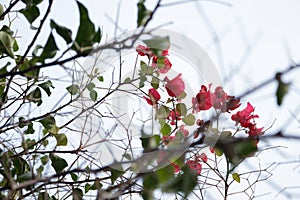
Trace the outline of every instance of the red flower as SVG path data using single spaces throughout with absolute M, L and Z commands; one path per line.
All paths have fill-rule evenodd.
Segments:
M 156 105 L 158 101 L 159 101 L 161 97 L 157 90 L 154 88 L 150 88 L 148 94 L 149 98 L 145 96 L 144 97 L 148 104 L 151 105 Z
M 212 106 L 212 102 L 210 89 L 209 91 L 206 86 L 202 85 L 201 88 L 201 89 L 197 95 L 195 96 L 197 97 L 192 98 L 193 110 L 194 111 L 198 112 L 202 110 L 207 110 L 211 108 Z
M 203 160 L 202 161 L 206 163 L 208 160 L 208 158 L 206 154 L 204 153 L 202 153 L 199 157 L 199 159 Z
M 177 97 L 181 95 L 184 91 L 185 87 L 185 85 L 181 77 L 182 74 L 181 73 L 177 75 L 174 79 L 170 80 L 169 81 L 168 77 L 164 77 L 166 78 L 163 80 L 167 82 L 165 86 L 166 89 L 169 95 L 169 96 L 173 97 Z
M 164 51 L 163 49 L 162 56 L 166 56 L 170 54 L 168 54 L 168 49 L 165 49 Z
M 174 173 L 178 173 L 181 169 L 179 165 L 173 162 L 171 164 L 174 168 Z
M 249 130 L 247 133 L 248 133 L 250 137 L 255 137 L 263 134 L 263 126 L 262 128 L 258 128 L 257 129 L 256 124 L 251 124 L 248 126 Z
M 225 105 L 227 98 L 228 100 L 228 95 L 226 94 L 221 86 L 218 86 L 215 90 L 214 94 L 212 95 L 213 107 L 216 109 L 221 109 L 224 107 L 224 103 Z
M 141 56 L 143 56 L 147 55 L 148 57 L 152 57 L 153 54 L 151 50 L 147 47 L 142 45 L 138 45 L 136 48 L 137 53 Z
M 189 167 L 197 172 L 197 174 L 200 174 L 202 170 L 202 166 L 198 161 L 194 160 L 188 160 L 186 163 Z
M 235 99 L 234 97 L 230 99 L 226 102 L 226 112 L 229 112 L 236 109 L 237 108 L 241 105 L 240 100 L 241 99 Z
M 244 110 L 240 111 L 239 110 L 236 114 L 232 115 L 231 119 L 236 122 L 241 124 L 241 126 L 247 128 L 251 124 L 250 121 L 250 120 L 254 118 L 258 118 L 260 116 L 256 115 L 251 115 L 252 112 L 254 112 L 254 109 L 252 105 L 251 105 L 248 101 L 247 106 Z
M 170 120 L 170 124 L 173 125 L 175 125 L 177 121 L 181 120 L 180 115 L 178 111 L 173 110 L 168 114 L 167 119 Z

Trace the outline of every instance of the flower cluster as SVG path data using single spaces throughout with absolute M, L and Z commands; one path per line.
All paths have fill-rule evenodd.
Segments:
M 159 73 L 165 74 L 166 73 L 171 69 L 172 65 L 172 64 L 168 58 L 168 49 L 163 50 L 161 53 L 162 54 L 157 55 L 152 52 L 150 48 L 147 47 L 142 45 L 138 45 L 136 48 L 137 53 L 141 56 L 147 56 L 150 61 L 151 61 L 151 67 L 152 65 L 153 69 L 157 69 Z
M 208 160 L 207 154 L 203 153 L 202 154 L 194 156 L 194 158 L 192 159 L 190 159 L 186 161 L 186 165 L 195 171 L 198 175 L 201 174 L 202 169 L 202 165 L 201 162 L 202 162 L 206 163 Z M 179 173 L 181 169 L 180 165 L 177 164 L 173 162 L 171 163 L 174 168 L 174 172 L 177 173 Z
M 255 118 L 259 118 L 259 116 L 257 115 L 252 114 L 254 111 L 254 109 L 252 105 L 248 102 L 247 105 L 247 107 L 241 111 L 239 111 L 231 116 L 231 119 L 236 122 L 236 125 L 240 124 L 243 127 L 247 129 L 246 132 L 252 137 L 258 136 L 262 134 L 263 134 L 263 126 L 262 128 L 258 128 L 257 129 L 256 124 L 253 119 Z
M 214 108 L 219 110 L 222 112 L 229 112 L 237 108 L 241 105 L 239 99 L 235 99 L 235 97 L 233 96 L 227 95 L 224 91 L 222 87 L 220 86 L 216 87 L 214 92 L 211 92 L 211 83 L 208 88 L 204 85 L 202 85 L 200 90 L 198 94 L 194 97 L 192 99 L 193 108 L 193 112 L 198 112 L 208 110 L 213 107 Z
M 196 123 L 199 128 L 194 133 L 194 139 L 197 139 L 200 133 L 208 131 L 209 126 L 206 126 L 207 123 L 200 119 L 196 120 L 195 113 L 199 113 L 201 111 L 206 111 L 212 108 L 216 111 L 217 118 L 221 115 L 231 115 L 231 119 L 235 122 L 237 132 L 241 130 L 248 134 L 249 137 L 255 137 L 263 134 L 263 128 L 257 128 L 254 119 L 260 117 L 253 114 L 254 110 L 253 106 L 249 102 L 246 108 L 233 114 L 230 113 L 241 106 L 240 99 L 239 99 L 227 94 L 221 86 L 216 87 L 212 92 L 212 84 L 207 85 L 209 86 L 202 85 L 198 93 L 192 99 L 192 110 L 188 109 L 185 104 L 181 101 L 185 96 L 185 84 L 180 73 L 172 79 L 169 79 L 166 75 L 162 78 L 157 78 L 162 74 L 166 73 L 171 69 L 172 64 L 168 58 L 168 49 L 161 51 L 156 51 L 158 55 L 154 54 L 151 49 L 140 44 L 136 49 L 138 55 L 148 57 L 148 64 L 143 65 L 146 69 L 150 69 L 151 73 L 150 75 L 146 73 L 142 74 L 144 81 L 147 75 L 158 80 L 162 80 L 165 90 L 169 97 L 165 100 L 161 99 L 161 95 L 157 90 L 159 87 L 159 83 L 153 84 L 151 81 L 152 88 L 149 89 L 147 95 L 143 97 L 147 103 L 155 108 L 156 113 L 156 117 L 161 125 L 161 135 L 160 137 L 163 148 L 167 149 L 174 144 L 179 144 L 189 136 L 189 132 L 184 126 L 190 126 Z M 201 173 L 203 163 L 207 163 L 208 159 L 207 155 L 203 153 L 199 155 L 196 153 L 191 159 L 187 159 L 185 164 L 199 174 Z M 178 173 L 182 170 L 180 165 L 167 159 L 174 168 L 174 173 Z M 214 147 L 210 147 L 211 152 L 215 153 Z M 231 137 L 236 137 L 233 135 L 229 132 Z

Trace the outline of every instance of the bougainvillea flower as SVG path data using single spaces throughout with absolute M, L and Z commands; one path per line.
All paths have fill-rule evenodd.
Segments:
M 260 116 L 256 115 L 253 115 L 250 113 L 254 112 L 254 109 L 252 105 L 251 105 L 248 101 L 247 106 L 244 110 L 240 111 L 239 111 L 235 114 L 232 115 L 231 118 L 233 121 L 236 121 L 236 123 L 240 123 L 242 127 L 249 128 L 247 127 L 251 124 L 250 120 L 254 118 L 258 118 Z
M 164 58 L 164 64 L 163 68 L 159 69 L 159 72 L 163 74 L 166 73 L 171 69 L 172 65 L 172 64 L 168 58 Z
M 149 89 L 148 95 L 149 97 L 144 96 L 145 99 L 149 105 L 156 105 L 158 101 L 159 101 L 161 97 L 157 90 L 154 88 L 150 88 L 152 89 Z
M 189 135 L 189 131 L 187 130 L 186 130 L 184 125 L 182 125 L 178 128 L 180 129 L 176 132 L 176 134 L 181 133 L 186 137 Z
M 174 97 L 178 97 L 183 93 L 185 89 L 185 85 L 181 77 L 182 74 L 180 72 L 174 79 L 170 80 L 169 81 L 168 77 L 165 77 L 164 81 L 168 83 L 165 84 L 165 87 L 169 95 L 169 96 Z
M 225 104 L 228 98 L 228 96 L 225 92 L 221 86 L 217 86 L 219 87 L 215 88 L 215 92 L 212 95 L 212 99 L 213 107 L 216 109 L 221 109 L 225 107 L 226 106 Z
M 168 54 L 168 49 L 166 49 L 162 51 L 162 56 L 166 56 L 170 54 Z
M 247 133 L 248 133 L 250 137 L 255 137 L 263 134 L 263 128 L 265 127 L 259 128 L 258 127 L 257 129 L 256 124 L 251 124 L 248 126 L 249 130 Z
M 189 167 L 197 172 L 197 174 L 200 174 L 202 170 L 202 166 L 198 161 L 194 160 L 188 160 L 186 163 Z
M 211 96 L 212 96 L 210 91 L 206 86 L 202 85 L 201 88 L 201 89 L 197 95 L 195 96 L 197 97 L 192 98 L 193 110 L 194 111 L 198 112 L 202 110 L 207 110 L 211 108 L 212 106 L 212 101 Z
M 173 162 L 171 164 L 174 168 L 174 173 L 178 173 L 181 169 L 179 165 Z
M 201 153 L 201 154 L 198 159 L 200 160 L 200 159 L 204 162 L 206 163 L 208 160 L 208 158 L 206 154 L 205 153 Z
M 152 57 L 153 54 L 151 50 L 147 47 L 142 45 L 138 45 L 136 48 L 137 53 L 141 56 L 143 56 L 147 55 L 148 57 Z
M 237 108 L 241 105 L 240 100 L 241 99 L 235 99 L 234 97 L 230 99 L 226 102 L 226 112 L 229 112 L 236 109 Z
M 175 125 L 177 121 L 181 120 L 181 118 L 179 112 L 175 110 L 171 110 L 173 111 L 170 111 L 167 117 L 168 120 L 170 120 L 170 124 L 173 125 Z

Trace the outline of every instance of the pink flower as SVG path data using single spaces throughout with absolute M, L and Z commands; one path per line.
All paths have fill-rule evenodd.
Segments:
M 255 137 L 263 134 L 263 128 L 265 127 L 259 128 L 258 127 L 257 129 L 256 124 L 251 124 L 248 126 L 249 130 L 247 133 L 248 133 L 250 137 Z
M 190 168 L 196 171 L 198 175 L 200 174 L 202 170 L 202 166 L 198 161 L 194 160 L 188 160 L 186 163 Z
M 251 115 L 252 112 L 254 112 L 254 109 L 252 105 L 251 105 L 248 101 L 247 106 L 244 110 L 240 111 L 239 111 L 235 114 L 231 116 L 231 119 L 236 122 L 241 124 L 241 126 L 246 128 L 251 124 L 250 121 L 250 120 L 254 118 L 258 118 L 260 116 L 256 115 Z
M 210 91 L 206 86 L 202 85 L 201 88 L 201 89 L 197 95 L 195 96 L 197 97 L 192 98 L 193 110 L 194 111 L 198 112 L 202 110 L 207 110 L 211 108 L 212 106 L 211 92 Z
M 151 58 L 153 54 L 151 50 L 147 47 L 142 45 L 138 45 L 136 48 L 137 53 L 141 56 L 143 56 L 147 55 L 149 59 L 150 56 Z
M 204 153 L 202 153 L 199 157 L 199 159 L 203 160 L 202 161 L 206 163 L 208 160 L 208 158 L 206 154 Z
M 174 97 L 178 97 L 183 93 L 185 89 L 185 85 L 181 77 L 182 74 L 180 72 L 174 79 L 170 80 L 169 81 L 168 77 L 164 77 L 166 78 L 163 80 L 167 82 L 165 86 L 166 89 L 169 95 L 169 96 Z
M 170 120 L 170 124 L 173 125 L 175 125 L 177 121 L 181 120 L 179 112 L 175 110 L 173 110 L 168 114 L 167 119 Z
M 176 133 L 176 134 L 181 133 L 186 137 L 189 135 L 189 131 L 185 129 L 185 126 L 183 125 L 181 125 L 179 129 Z
M 148 94 L 149 98 L 145 96 L 144 97 L 148 104 L 151 105 L 156 105 L 158 101 L 159 101 L 161 97 L 157 90 L 154 88 L 150 88 Z

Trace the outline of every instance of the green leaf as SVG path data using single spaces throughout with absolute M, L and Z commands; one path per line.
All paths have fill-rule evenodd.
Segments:
M 0 4 L 0 16 L 3 14 L 4 10 L 2 4 Z M 2 17 L 1 19 L 0 17 L 0 21 L 4 20 L 4 17 Z
M 21 10 L 18 12 L 22 13 L 29 22 L 31 25 L 34 22 L 37 17 L 39 17 L 40 13 L 40 12 L 37 6 L 32 4 L 27 4 L 27 6 L 25 7 L 26 8 Z
M 56 126 L 56 122 L 54 117 L 50 115 L 48 115 L 42 119 L 37 122 L 39 122 L 43 125 L 46 130 L 49 130 L 55 126 Z
M 152 172 L 150 172 L 144 176 L 143 179 L 143 185 L 145 189 L 146 187 L 148 191 L 149 188 L 150 190 L 154 189 L 158 186 L 159 182 L 159 180 L 156 173 Z
M 74 173 L 70 173 L 71 177 L 73 181 L 78 181 L 78 176 Z
M 40 84 L 37 85 L 42 88 L 47 94 L 49 97 L 51 94 L 51 92 L 50 88 L 53 88 L 54 90 L 54 87 L 51 81 L 49 80 Z
M 158 36 L 155 36 L 151 39 L 147 40 L 143 40 L 144 43 L 151 49 L 153 53 L 157 55 L 161 55 L 162 51 L 169 48 L 170 46 L 169 36 L 162 37 Z
M 33 149 L 35 147 L 33 145 L 37 142 L 33 139 L 26 139 L 25 143 L 26 145 L 29 149 Z
M 83 193 L 81 189 L 77 188 L 75 188 L 74 190 L 73 188 L 72 194 L 73 200 L 82 200 L 83 198 Z
M 38 200 L 50 200 L 50 195 L 46 192 L 40 192 L 38 196 Z
M 179 103 L 177 104 L 176 105 L 176 111 L 178 111 L 178 113 L 182 116 L 186 116 L 187 112 L 187 109 L 185 104 L 183 103 Z
M 153 88 L 158 89 L 159 87 L 159 79 L 157 77 L 153 76 L 152 78 L 151 85 Z
M 235 173 L 234 174 L 233 172 L 232 177 L 236 182 L 240 183 L 240 178 L 239 174 Z
M 246 158 L 252 155 L 256 152 L 257 148 L 256 142 L 257 142 L 255 138 L 244 138 L 224 137 L 220 137 L 216 144 L 216 146 L 215 150 L 218 149 L 224 153 L 226 157 L 232 165 L 231 170 L 232 170 L 237 166 Z
M 57 142 L 57 146 L 66 146 L 68 144 L 68 140 L 65 134 L 56 134 L 55 137 Z
M 40 68 L 39 70 L 39 68 L 35 68 L 36 63 L 37 59 L 38 58 L 34 58 L 30 60 L 29 60 L 26 58 L 24 62 L 20 65 L 19 70 L 19 72 L 28 71 L 24 73 L 21 74 L 23 75 L 29 80 L 33 79 L 34 77 L 36 80 L 39 75 Z M 17 62 L 19 61 L 17 60 L 16 60 Z
M 14 58 L 14 54 L 13 52 L 19 49 L 14 48 L 16 41 L 11 35 L 4 31 L 0 31 L 0 55 L 2 54 L 6 54 L 12 58 Z
M 24 117 L 19 117 L 19 128 L 22 128 L 26 126 L 25 119 Z
M 124 81 L 124 83 L 130 83 L 131 81 L 131 80 L 128 76 Z
M 173 178 L 174 178 L 174 169 L 172 165 L 168 165 L 168 166 L 162 168 L 158 170 L 157 169 L 155 173 L 157 174 L 158 179 L 160 183 L 164 183 L 168 181 Z
M 31 172 L 26 172 L 28 173 L 24 173 L 17 177 L 17 180 L 19 183 L 27 181 L 32 179 L 33 177 Z
M 6 78 L 1 78 L 0 81 L 0 104 L 4 103 L 2 101 L 3 99 L 4 101 L 4 102 L 8 99 L 7 98 L 3 98 L 6 85 Z M 12 63 L 8 62 L 5 66 L 0 69 L 0 75 L 8 73 L 7 72 L 7 68 L 6 70 L 7 66 L 8 66 Z
M 27 5 L 29 4 L 32 5 L 30 4 L 35 5 L 36 5 L 40 4 L 43 0 L 23 0 L 21 1 Z
M 194 125 L 195 121 L 195 116 L 191 113 L 189 114 L 182 119 L 182 120 L 186 125 L 190 126 Z
M 163 136 L 169 136 L 171 132 L 171 126 L 169 124 L 165 123 L 164 123 L 160 131 L 161 132 Z
M 160 106 L 156 114 L 156 118 L 160 119 L 164 119 L 169 115 L 170 111 L 167 107 L 163 106 Z
M 159 144 L 160 146 L 161 139 L 159 135 L 154 135 L 150 136 L 145 134 L 142 134 L 142 137 L 140 139 L 142 143 L 142 147 L 144 148 L 144 152 L 150 152 L 158 148 Z
M 97 79 L 101 82 L 105 81 L 104 80 L 104 77 L 102 76 L 98 76 Z
M 61 26 L 56 23 L 52 20 L 51 19 L 50 24 L 51 28 L 56 30 L 57 34 L 59 34 L 66 42 L 68 44 L 72 42 L 72 31 L 69 29 L 63 26 Z
M 87 85 L 87 89 L 90 91 L 94 89 L 95 88 L 95 84 L 91 82 Z
M 44 169 L 43 165 L 41 165 L 36 169 L 37 173 L 38 176 L 42 176 L 42 171 L 43 173 Z
M 290 85 L 289 83 L 285 83 L 280 80 L 278 82 L 278 86 L 276 91 L 277 103 L 278 107 L 279 105 L 280 107 L 286 94 L 288 93 L 289 89 L 289 85 Z
M 111 172 L 111 178 L 112 184 L 114 184 L 116 180 L 124 174 L 124 171 L 121 171 L 113 168 L 109 168 L 111 169 L 107 170 Z
M 97 42 L 100 42 L 101 36 L 101 32 L 99 28 L 96 32 L 95 27 L 89 17 L 88 12 L 84 5 L 77 1 L 78 9 L 79 7 L 80 19 L 79 26 L 75 40 L 74 44 L 72 45 L 72 49 L 76 51 L 77 52 L 84 52 L 88 53 L 92 50 L 92 46 Z
M 43 156 L 40 158 L 42 164 L 45 165 L 47 164 L 49 160 L 49 156 L 47 155 Z
M 141 61 L 140 64 L 140 69 L 141 67 L 140 72 L 139 74 L 142 76 L 151 75 L 153 74 L 153 68 L 148 66 L 145 62 Z
M 45 59 L 49 59 L 54 57 L 55 56 L 57 51 L 59 50 L 57 46 L 54 38 L 52 33 L 51 32 L 46 43 L 41 54 L 38 58 L 38 61 L 43 63 Z
M 137 3 L 138 11 L 137 26 L 138 27 L 143 26 L 149 18 L 151 14 L 151 11 L 147 10 L 144 4 L 145 0 L 141 0 Z
M 26 160 L 22 159 L 24 158 L 19 157 L 14 159 L 13 160 L 13 167 L 14 165 L 13 173 L 14 173 L 18 176 L 28 172 L 30 172 L 30 167 Z
M 72 95 L 77 95 L 75 94 L 79 93 L 79 91 L 80 89 L 78 85 L 74 84 L 70 85 L 72 86 L 69 86 L 66 88 L 68 92 Z
M 96 101 L 97 99 L 97 95 L 98 95 L 96 91 L 95 90 L 91 90 L 90 93 L 90 97 L 92 101 Z
M 85 193 L 88 193 L 91 188 L 91 185 L 88 183 L 86 183 L 84 187 L 85 191 Z
M 186 198 L 193 190 L 197 184 L 197 173 L 193 170 L 188 167 L 189 166 L 185 166 L 182 168 L 183 174 L 178 175 L 177 177 L 172 179 L 162 186 L 162 190 L 166 192 L 178 192 L 180 191 L 184 193 L 185 197 Z
M 27 127 L 27 128 L 24 132 L 25 136 L 27 134 L 33 134 L 35 131 L 33 127 L 33 123 L 31 122 L 30 122 Z
M 41 95 L 41 90 L 37 87 L 38 88 L 34 88 L 36 89 L 32 91 L 26 96 L 26 99 L 30 100 L 29 101 L 37 104 L 37 106 L 40 106 L 42 103 L 42 98 L 41 100 L 42 93 Z
M 63 171 L 68 165 L 68 163 L 62 158 L 54 154 L 50 154 L 50 159 L 52 163 L 53 164 L 51 164 L 54 169 L 57 172 L 55 173 L 59 173 Z
M 178 99 L 181 100 L 179 99 L 184 99 L 187 95 L 184 90 L 179 96 L 177 96 Z

